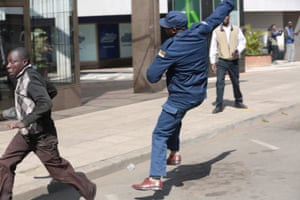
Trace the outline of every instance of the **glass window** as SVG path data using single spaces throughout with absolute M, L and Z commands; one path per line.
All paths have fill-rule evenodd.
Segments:
M 22 7 L 0 7 L 0 109 L 6 109 L 11 106 L 12 106 L 14 102 L 14 97 L 13 99 L 14 93 L 15 83 L 16 83 L 15 79 L 8 76 L 6 68 L 7 62 L 7 53 L 12 49 L 20 46 L 24 46 L 24 11 Z
M 30 0 L 31 33 L 32 49 L 32 62 L 43 75 L 53 82 L 62 83 L 71 83 L 75 81 L 74 73 L 75 69 L 74 58 L 73 33 L 72 35 L 73 26 L 72 22 L 73 16 L 73 0 Z
M 180 0 L 174 0 L 174 9 L 176 10 L 180 10 L 185 11 L 186 14 L 188 19 L 188 27 L 189 27 L 195 22 L 199 22 L 201 17 L 200 9 L 200 5 L 199 0 L 184 0 L 186 1 Z
M 92 61 L 97 62 L 98 58 L 97 49 L 96 27 L 96 25 L 94 24 L 81 24 L 83 25 L 79 25 L 79 42 L 80 56 L 80 60 L 81 62 L 88 61 Z
M 120 58 L 128 58 L 132 57 L 132 41 L 131 24 L 129 23 L 120 23 L 119 26 L 119 34 Z

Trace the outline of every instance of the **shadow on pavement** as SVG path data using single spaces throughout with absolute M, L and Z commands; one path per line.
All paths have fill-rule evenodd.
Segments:
M 184 182 L 188 181 L 201 179 L 209 175 L 211 171 L 212 165 L 224 159 L 228 156 L 233 152 L 236 150 L 229 150 L 231 151 L 224 152 L 216 157 L 206 162 L 197 164 L 187 165 L 182 165 L 178 167 L 167 173 L 167 176 L 168 180 L 164 181 L 163 186 L 163 190 L 161 191 L 156 191 L 152 196 L 142 197 L 137 197 L 134 199 L 139 200 L 160 200 L 164 199 L 165 196 L 168 196 L 171 191 L 173 186 L 177 187 L 181 187 L 184 186 Z
M 80 195 L 75 188 L 67 184 L 62 183 L 54 180 L 53 180 L 48 184 L 47 189 L 48 193 L 46 194 L 44 194 L 30 200 L 54 200 L 52 199 L 59 200 L 78 200 L 81 198 Z

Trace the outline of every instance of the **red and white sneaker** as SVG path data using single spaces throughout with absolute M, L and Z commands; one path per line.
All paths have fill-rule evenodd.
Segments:
M 133 184 L 132 187 L 137 190 L 142 190 L 144 191 L 148 190 L 152 190 L 156 191 L 158 190 L 162 190 L 162 188 L 163 184 L 161 180 L 156 180 L 150 177 L 148 178 L 146 178 L 142 183 L 138 184 Z
M 167 165 L 179 165 L 181 162 L 181 155 L 177 153 L 178 154 L 170 154 L 168 158 L 167 159 Z

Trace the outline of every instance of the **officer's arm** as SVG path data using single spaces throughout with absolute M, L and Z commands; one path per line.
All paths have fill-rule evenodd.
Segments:
M 166 70 L 170 69 L 169 68 L 175 61 L 173 53 L 170 52 L 170 47 L 172 46 L 173 42 L 173 38 L 170 38 L 164 42 L 161 46 L 159 51 L 155 59 L 148 69 L 147 72 L 147 78 L 150 83 L 155 83 L 159 81 Z
M 147 78 L 150 83 L 154 83 L 158 82 L 161 78 L 162 76 L 165 72 L 172 64 L 173 63 L 172 60 L 164 55 L 162 55 L 160 54 L 165 52 L 161 52 L 163 50 L 160 50 L 160 53 L 158 54 L 153 62 L 150 66 L 147 71 Z

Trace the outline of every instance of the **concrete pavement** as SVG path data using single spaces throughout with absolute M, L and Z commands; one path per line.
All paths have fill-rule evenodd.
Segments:
M 57 126 L 60 144 L 59 148 L 62 156 L 69 160 L 77 171 L 85 172 L 92 179 L 126 167 L 131 163 L 136 163 L 148 159 L 151 148 L 151 134 L 167 94 L 166 90 L 157 93 L 133 94 L 130 81 L 122 82 L 116 89 L 103 92 L 103 88 L 107 82 L 99 82 L 88 79 L 83 81 L 84 92 L 97 95 L 84 96 L 83 105 L 77 108 L 54 112 L 53 115 Z M 225 111 L 218 114 L 211 114 L 215 97 L 215 87 L 208 88 L 208 97 L 202 105 L 188 112 L 183 122 L 181 139 L 182 143 L 200 137 L 204 139 L 219 134 L 225 129 L 232 129 L 244 123 L 251 123 L 252 119 L 262 118 L 263 122 L 267 116 L 275 112 L 284 112 L 284 108 L 289 108 L 300 104 L 299 86 L 300 62 L 290 64 L 286 63 L 275 65 L 247 69 L 245 73 L 241 73 L 241 86 L 244 97 L 244 102 L 248 105 L 248 109 L 237 109 L 233 107 L 232 89 L 230 84 L 226 85 L 224 98 L 226 103 Z M 49 192 L 47 186 L 51 181 L 47 172 L 35 156 L 31 153 L 17 168 L 14 192 L 14 199 L 30 199 Z M 15 131 L 4 130 L 5 122 L 0 122 L 0 151 L 3 152 Z M 209 78 L 210 85 L 215 85 L 215 78 Z M 145 169 L 145 178 L 148 174 L 148 169 Z

